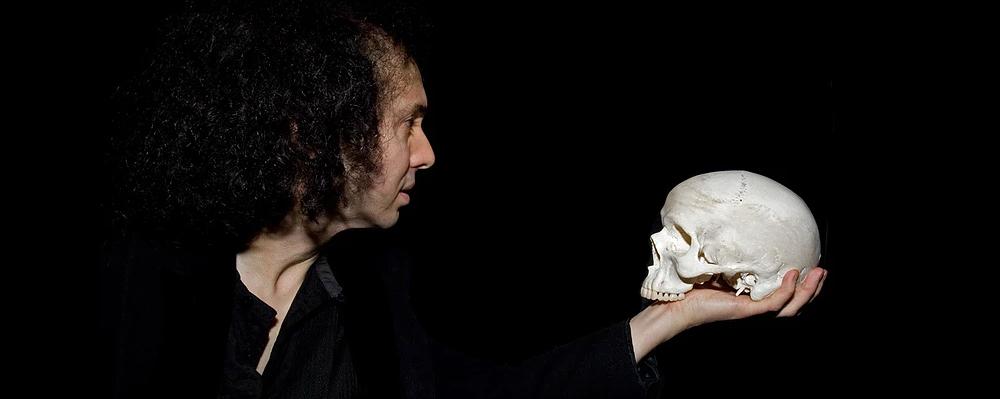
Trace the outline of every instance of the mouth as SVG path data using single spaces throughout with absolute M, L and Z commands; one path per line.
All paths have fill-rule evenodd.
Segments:
M 409 191 L 413 188 L 413 184 L 403 188 L 399 191 L 399 196 L 405 201 L 403 202 L 409 203 L 410 199 L 410 195 Z

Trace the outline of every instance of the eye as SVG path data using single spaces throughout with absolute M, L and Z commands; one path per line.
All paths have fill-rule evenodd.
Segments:
M 406 122 L 406 125 L 409 135 L 414 135 L 414 130 L 422 127 L 423 117 L 417 117 L 408 119 Z
M 405 119 L 402 123 L 399 130 L 402 135 L 404 131 L 406 136 L 412 135 L 413 129 L 415 125 L 415 118 L 410 118 Z

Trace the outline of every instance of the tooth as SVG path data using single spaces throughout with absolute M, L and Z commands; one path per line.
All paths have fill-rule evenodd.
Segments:
M 678 300 L 683 300 L 685 298 L 685 294 L 684 293 L 680 293 L 679 295 L 678 293 Z

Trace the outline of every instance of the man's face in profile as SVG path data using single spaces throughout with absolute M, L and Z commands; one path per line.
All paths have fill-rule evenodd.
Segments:
M 373 180 L 372 186 L 362 192 L 351 190 L 347 193 L 349 197 L 348 206 L 341 208 L 341 213 L 352 227 L 366 227 L 375 226 L 386 228 L 393 226 L 399 219 L 399 208 L 409 203 L 410 199 L 407 191 L 416 184 L 415 175 L 417 169 L 426 169 L 433 165 L 435 158 L 433 150 L 423 130 L 423 118 L 427 105 L 427 99 L 419 70 L 414 63 L 406 63 L 402 74 L 402 88 L 387 106 L 380 122 L 380 145 L 382 154 L 380 175 Z

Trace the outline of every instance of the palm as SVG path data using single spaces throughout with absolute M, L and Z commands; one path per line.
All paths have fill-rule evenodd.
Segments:
M 715 282 L 702 285 L 686 293 L 685 299 L 673 302 L 657 302 L 647 307 L 629 321 L 637 360 L 649 353 L 652 348 L 669 339 L 678 333 L 690 327 L 715 321 L 743 318 L 767 312 L 777 312 L 778 317 L 792 316 L 798 313 L 800 309 L 820 292 L 826 273 L 824 269 L 817 267 L 800 284 L 796 284 L 797 271 L 787 273 L 780 287 L 768 297 L 758 301 L 753 301 L 746 295 L 736 296 L 730 288 L 721 286 Z
M 701 324 L 714 321 L 735 319 L 754 315 L 754 303 L 748 295 L 735 295 L 732 289 L 715 286 L 699 286 L 687 293 L 685 299 L 674 303 L 682 313 L 691 316 L 690 320 L 697 320 L 695 324 Z
M 693 326 L 716 321 L 743 318 L 767 312 L 779 312 L 778 316 L 790 316 L 796 314 L 802 306 L 812 299 L 818 293 L 823 277 L 824 270 L 817 267 L 802 284 L 795 284 L 798 273 L 788 273 L 781 287 L 768 297 L 760 301 L 752 301 L 748 295 L 735 295 L 731 288 L 721 285 L 716 281 L 700 285 L 688 292 L 682 301 L 664 303 L 664 305 L 672 307 Z

